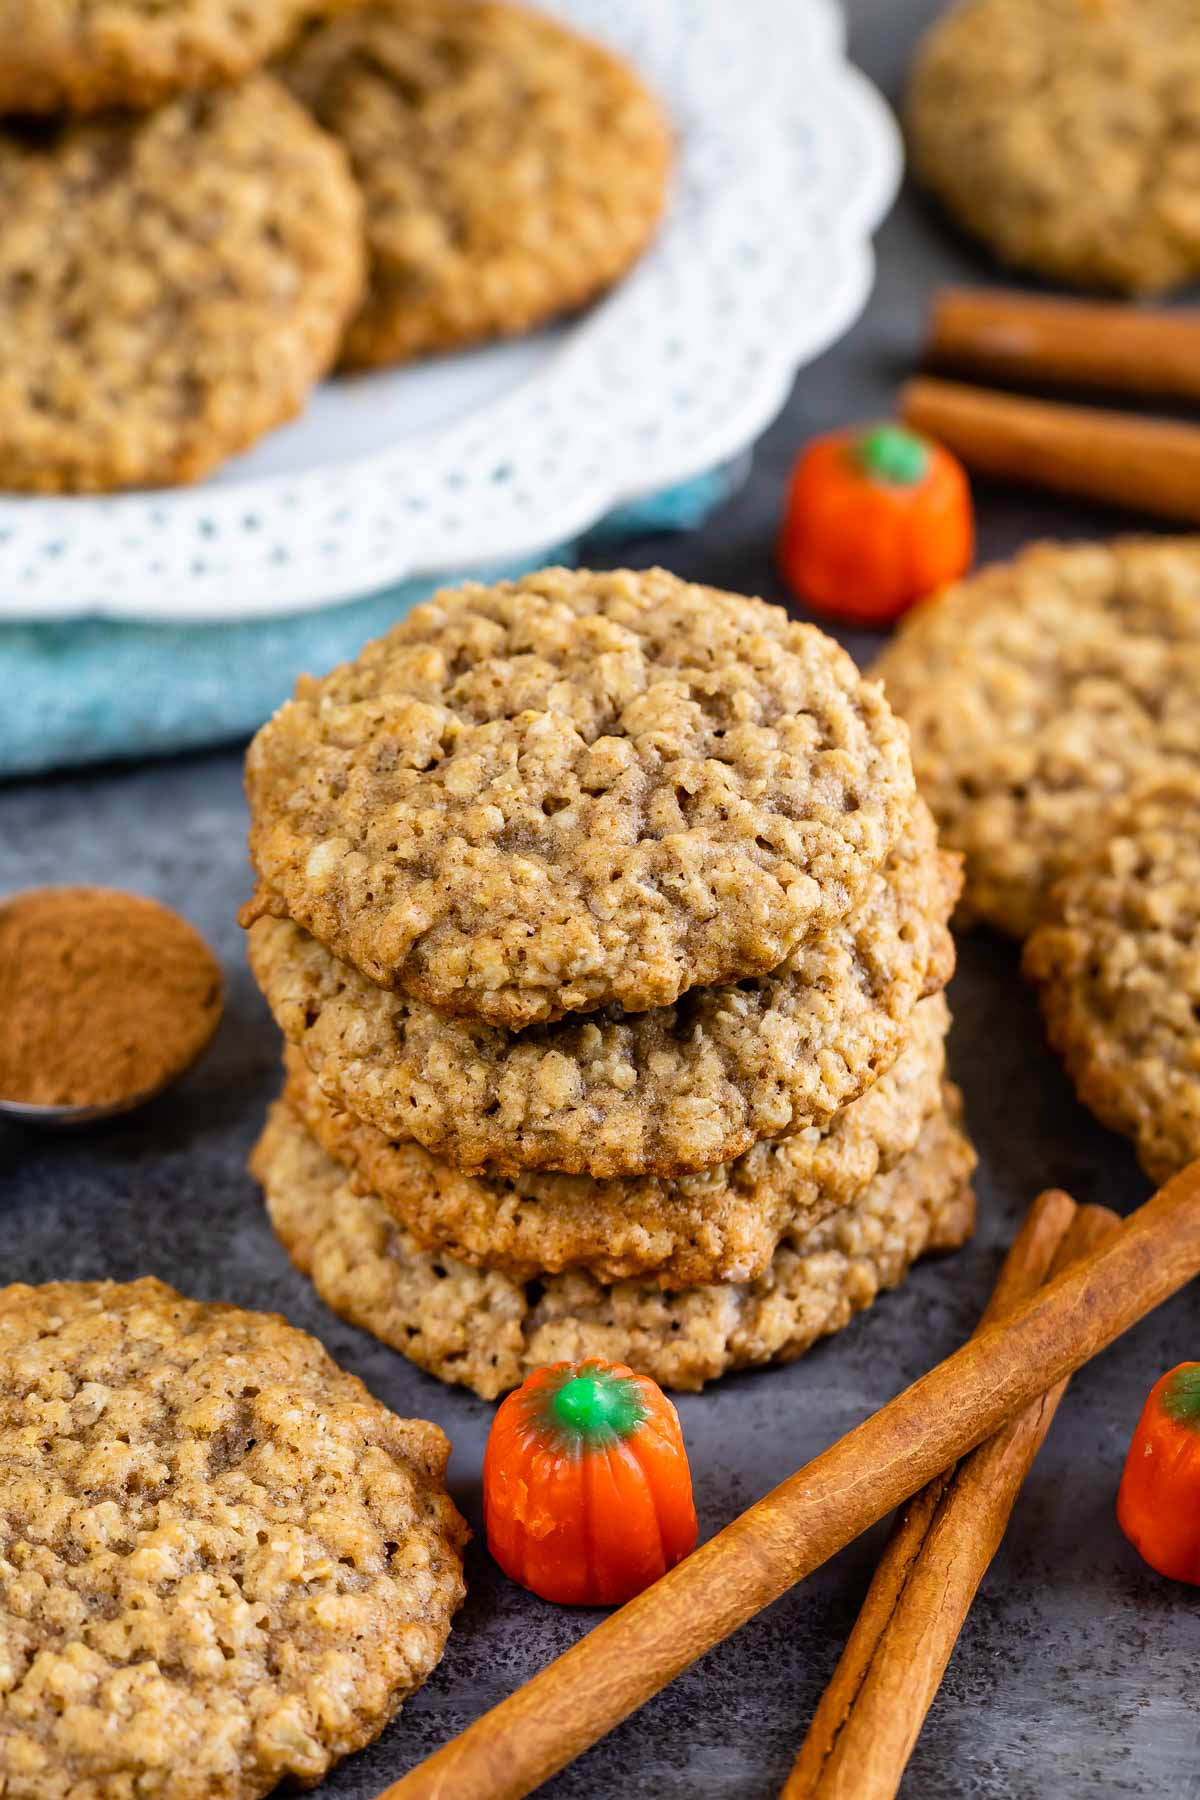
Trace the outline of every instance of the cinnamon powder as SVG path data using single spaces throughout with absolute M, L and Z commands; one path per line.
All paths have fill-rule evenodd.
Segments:
M 188 1066 L 214 1033 L 223 1006 L 220 968 L 200 936 L 179 916 L 150 899 L 99 887 L 61 887 L 27 891 L 0 904 L 0 1099 L 34 1105 L 119 1106 L 155 1091 Z

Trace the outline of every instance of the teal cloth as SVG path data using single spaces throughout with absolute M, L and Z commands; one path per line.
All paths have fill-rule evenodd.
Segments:
M 36 774 L 60 767 L 194 749 L 247 736 L 281 703 L 302 671 L 321 672 L 354 654 L 365 641 L 382 633 L 415 604 L 457 577 L 451 570 L 436 578 L 411 581 L 353 602 L 298 615 L 231 623 L 170 626 L 92 619 L 67 622 L 0 625 L 0 778 Z M 491 580 L 548 564 L 583 561 L 590 546 L 656 532 L 693 529 L 745 478 L 748 456 L 675 489 L 613 513 L 582 540 L 549 548 L 521 564 L 470 573 Z

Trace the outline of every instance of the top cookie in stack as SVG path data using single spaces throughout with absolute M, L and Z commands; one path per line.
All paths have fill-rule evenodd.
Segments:
M 604 1321 L 624 1278 L 646 1285 L 642 1362 L 689 1386 L 741 1361 L 794 1353 L 898 1276 L 921 1248 L 962 1238 L 970 1157 L 943 1097 L 944 984 L 954 962 L 946 924 L 958 878 L 916 793 L 905 731 L 836 643 L 762 602 L 687 584 L 664 572 L 597 574 L 552 569 L 516 582 L 444 592 L 327 679 L 306 682 L 256 738 L 246 765 L 258 894 L 246 909 L 253 968 L 290 1046 L 286 1092 L 255 1158 L 281 1235 L 330 1301 L 431 1368 L 491 1393 L 521 1375 L 541 1330 L 525 1279 L 554 1311 L 552 1341 L 619 1350 L 623 1324 Z M 788 1294 L 764 1304 L 769 1324 L 733 1342 L 728 1318 L 786 1254 Z M 684 1356 L 655 1294 L 699 1295 L 702 1282 L 731 1282 L 698 1308 L 700 1338 Z M 837 1211 L 846 1218 L 844 1266 L 810 1235 Z M 487 1307 L 468 1297 L 478 1279 L 502 1283 Z
M 915 792 L 906 738 L 877 689 L 861 683 L 851 661 L 825 636 L 756 601 L 689 585 L 665 573 L 600 575 L 554 569 L 522 581 L 441 594 L 351 663 L 319 682 L 306 681 L 255 740 L 247 764 L 252 859 L 261 881 L 257 910 L 291 917 L 372 981 L 427 1003 L 513 1030 L 612 1004 L 633 1012 L 670 1005 L 695 985 L 752 978 L 778 966 L 813 930 L 837 925 L 861 900 L 902 834 Z

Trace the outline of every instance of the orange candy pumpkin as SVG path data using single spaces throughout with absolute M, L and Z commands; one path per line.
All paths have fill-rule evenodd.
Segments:
M 576 1363 L 562 1362 L 536 1370 L 498 1409 L 488 1440 L 483 1469 L 484 1514 L 489 1550 L 507 1575 L 547 1600 L 576 1605 L 613 1605 L 631 1598 L 671 1568 L 694 1547 L 697 1531 L 689 1467 L 676 1410 L 652 1380 L 601 1358 Z
M 939 445 L 898 425 L 882 425 L 819 437 L 807 446 L 795 463 L 778 548 L 780 571 L 798 598 L 818 612 L 846 622 L 866 626 L 888 624 L 924 595 L 961 575 L 971 563 L 974 535 L 973 512 L 967 475 L 957 460 Z
M 1119 1525 L 1145 1561 L 1162 1575 L 1200 1586 L 1200 1362 L 1178 1364 L 1155 1384 L 1147 1398 L 1130 1446 L 1118 1494 L 1117 1513 Z

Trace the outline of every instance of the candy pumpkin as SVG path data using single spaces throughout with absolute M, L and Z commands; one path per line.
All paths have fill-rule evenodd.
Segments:
M 483 1468 L 484 1515 L 489 1549 L 507 1575 L 547 1600 L 576 1605 L 614 1605 L 634 1596 L 682 1559 L 695 1545 L 697 1530 L 688 1462 L 676 1410 L 652 1380 L 601 1358 L 561 1363 L 537 1369 L 498 1409 L 489 1436 Z
M 1200 1362 L 1180 1363 L 1161 1378 L 1150 1391 L 1131 1442 L 1118 1494 L 1117 1513 L 1119 1525 L 1142 1557 L 1159 1574 L 1200 1586 Z
M 794 465 L 778 550 L 781 573 L 799 599 L 821 613 L 859 626 L 888 624 L 921 597 L 963 573 L 972 561 L 974 529 L 969 483 L 960 463 L 939 445 L 898 425 L 835 433 L 810 442 Z

